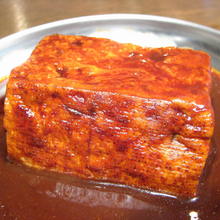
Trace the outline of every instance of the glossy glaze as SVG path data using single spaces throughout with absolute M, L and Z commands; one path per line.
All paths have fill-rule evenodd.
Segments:
M 220 145 L 220 117 L 218 113 L 220 109 L 220 95 L 219 91 L 220 85 L 220 80 L 218 76 L 213 75 L 212 98 L 216 121 L 212 147 L 213 151 L 209 158 L 206 169 L 199 187 L 199 193 L 197 198 L 190 200 L 181 200 L 157 194 L 138 191 L 125 187 L 115 186 L 108 184 L 101 184 L 85 181 L 65 175 L 57 174 L 44 171 L 40 171 L 11 163 L 6 158 L 6 150 L 4 130 L 2 126 L 3 110 L 3 99 L 1 102 L 1 131 L 0 164 L 0 218 L 4 220 L 15 220 L 13 219 L 24 220 L 30 219 L 37 220 L 48 220 L 53 219 L 57 220 L 82 219 L 154 219 L 156 220 L 171 219 L 177 220 L 182 219 L 193 219 L 194 215 L 203 220 L 218 220 L 220 213 L 220 177 L 219 173 L 220 165 L 220 153 L 219 149 Z
M 210 80 L 209 69 L 209 56 L 205 53 L 188 49 L 169 48 L 151 49 L 146 49 L 130 44 L 120 44 L 110 40 L 76 36 L 53 35 L 43 39 L 34 51 L 26 63 L 12 71 L 7 89 L 5 108 L 5 126 L 7 130 L 7 142 L 9 158 L 19 161 L 29 166 L 66 173 L 89 179 L 114 182 L 188 198 L 197 195 L 197 186 L 209 152 L 210 139 L 213 129 L 213 118 L 209 95 Z

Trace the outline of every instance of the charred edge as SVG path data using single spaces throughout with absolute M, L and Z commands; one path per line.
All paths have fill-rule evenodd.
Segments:
M 30 140 L 31 144 L 30 142 L 30 146 L 37 148 L 45 148 L 45 144 L 43 140 L 40 138 L 35 137 L 31 137 Z
M 96 108 L 93 104 L 88 110 L 88 111 L 91 116 L 95 116 L 96 114 Z
M 133 170 L 127 169 L 124 171 L 131 177 L 136 178 L 140 180 L 142 182 L 146 182 L 147 181 L 147 177 L 143 174 L 138 172 L 137 171 L 135 166 Z
M 150 52 L 149 56 L 151 60 L 155 61 L 156 62 L 160 62 L 164 61 L 165 57 L 164 55 L 157 52 L 152 52 L 154 51 Z
M 80 40 L 76 40 L 72 42 L 72 45 L 76 46 L 80 46 L 79 47 L 83 45 L 83 42 Z
M 129 147 L 129 143 L 130 145 L 131 141 L 121 141 L 117 140 L 116 142 L 115 140 L 116 149 L 117 151 L 123 153 L 127 152 L 127 151 Z
M 60 95 L 58 94 L 60 93 L 54 92 L 51 94 L 51 97 L 55 99 L 55 98 L 59 98 Z
M 58 67 L 57 66 L 56 71 L 60 76 L 61 77 L 66 78 L 68 74 L 68 68 L 66 67 Z

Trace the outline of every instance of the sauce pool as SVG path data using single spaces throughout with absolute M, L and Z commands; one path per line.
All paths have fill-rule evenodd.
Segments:
M 2 123 L 3 115 L 3 107 L 4 97 L 0 102 L 0 200 L 0 219 L 15 220 L 48 220 L 52 219 L 56 220 L 89 219 L 164 219 L 203 219 L 219 220 L 220 212 L 220 120 L 220 114 L 217 114 L 220 109 L 220 78 L 217 74 L 213 74 L 213 82 L 211 94 L 215 116 L 215 130 L 212 142 L 212 150 L 206 165 L 203 176 L 200 183 L 198 197 L 190 200 L 183 200 L 167 195 L 151 192 L 142 191 L 124 186 L 105 183 L 99 183 L 75 178 L 71 176 L 28 168 L 24 166 L 11 163 L 7 160 L 5 138 L 5 134 Z M 0 84 L 1 90 L 5 85 L 5 83 Z

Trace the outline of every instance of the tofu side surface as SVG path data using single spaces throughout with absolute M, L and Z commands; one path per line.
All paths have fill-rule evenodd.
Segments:
M 129 44 L 120 44 L 110 40 L 77 36 L 52 35 L 43 39 L 38 45 L 27 62 L 12 71 L 7 88 L 4 124 L 7 131 L 7 150 L 10 158 L 32 167 L 66 173 L 93 180 L 108 181 L 183 197 L 192 197 L 196 195 L 198 184 L 210 150 L 210 140 L 212 136 L 214 124 L 214 118 L 209 93 L 211 83 L 210 72 L 210 59 L 207 54 L 189 49 L 169 48 L 143 48 Z

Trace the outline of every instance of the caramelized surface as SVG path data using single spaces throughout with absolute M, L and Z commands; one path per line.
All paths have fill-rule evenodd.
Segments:
M 209 57 L 204 53 L 187 49 L 168 48 L 146 49 L 130 44 L 120 44 L 109 40 L 75 36 L 53 35 L 42 40 L 26 63 L 12 71 L 8 85 L 5 106 L 5 116 L 4 123 L 7 130 L 7 145 L 8 153 L 11 158 L 33 167 L 67 173 L 90 179 L 114 182 L 185 197 L 196 196 L 197 186 L 209 152 L 210 138 L 213 132 L 213 115 L 209 97 L 210 77 L 209 73 L 210 67 Z

